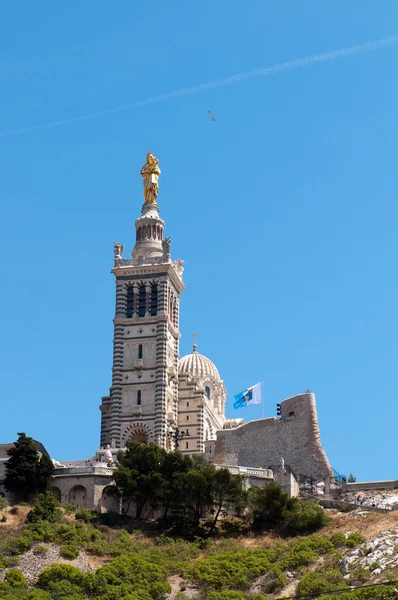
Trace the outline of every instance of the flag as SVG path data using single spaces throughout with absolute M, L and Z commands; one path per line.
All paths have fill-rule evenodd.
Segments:
M 242 408 L 248 405 L 255 404 L 261 404 L 262 400 L 262 386 L 261 382 L 249 388 L 234 396 L 234 409 Z

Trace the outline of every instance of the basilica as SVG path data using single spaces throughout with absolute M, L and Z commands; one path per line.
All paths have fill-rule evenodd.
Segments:
M 226 466 L 234 473 L 240 473 L 248 485 L 266 485 L 268 481 L 277 480 L 291 496 L 299 494 L 299 481 L 314 480 L 321 481 L 326 493 L 333 481 L 333 472 L 321 443 L 315 397 L 309 390 L 281 401 L 278 405 L 278 415 L 244 423 L 242 419 L 225 419 L 226 389 L 218 370 L 211 360 L 197 351 L 196 340 L 190 354 L 179 358 L 179 321 L 180 295 L 184 290 L 183 261 L 171 259 L 171 237 L 165 237 L 165 224 L 159 213 L 158 196 L 160 170 L 157 158 L 149 152 L 142 170 L 144 197 L 140 215 L 135 222 L 135 244 L 129 257 L 124 257 L 124 244 L 115 243 L 113 273 L 116 285 L 113 349 L 112 378 L 109 394 L 102 398 L 100 443 L 99 448 L 91 457 L 62 463 L 55 461 L 53 493 L 60 502 L 70 502 L 99 511 L 121 509 L 120 501 L 115 497 L 113 476 L 118 454 L 132 439 L 143 443 L 154 443 L 169 451 L 177 449 L 186 454 L 200 454 L 218 466 Z M 0 445 L 0 494 L 6 493 L 2 486 L 9 444 Z
M 191 354 L 179 359 L 179 318 L 180 296 L 185 286 L 183 282 L 183 261 L 179 259 L 173 262 L 170 252 L 171 240 L 164 235 L 165 224 L 160 215 L 157 200 L 160 170 L 155 155 L 148 153 L 146 163 L 141 171 L 144 183 L 144 201 L 139 218 L 135 222 L 136 235 L 134 247 L 129 258 L 123 258 L 124 245 L 115 243 L 113 272 L 116 282 L 116 311 L 114 322 L 112 381 L 109 395 L 102 398 L 101 411 L 101 446 L 124 447 L 128 439 L 155 443 L 166 449 L 177 447 L 184 453 L 204 453 L 206 440 L 215 439 L 215 432 L 224 427 L 226 395 L 225 387 L 216 367 L 208 358 L 198 353 L 196 343 Z

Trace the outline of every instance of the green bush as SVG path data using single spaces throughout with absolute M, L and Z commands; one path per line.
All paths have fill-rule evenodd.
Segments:
M 244 600 L 244 596 L 243 592 L 235 591 L 224 591 L 222 592 L 210 592 L 208 595 L 208 599 L 211 600 Z M 262 598 L 266 598 L 263 595 Z
M 4 497 L 0 497 L 0 510 L 1 510 L 5 509 L 8 505 L 8 502 L 6 498 Z
M 72 560 L 78 557 L 79 555 L 79 551 L 77 547 L 70 544 L 67 544 L 60 547 L 60 556 L 64 558 Z
M 71 503 L 68 503 L 64 505 L 63 504 L 63 508 L 66 514 L 72 514 L 76 512 L 77 511 L 77 507 L 75 504 Z
M 336 548 L 340 548 L 345 546 L 346 544 L 346 536 L 341 532 L 336 532 L 331 535 L 330 540 L 334 547 Z
M 36 555 L 44 555 L 48 553 L 48 549 L 46 546 L 40 545 L 38 545 L 34 548 L 33 553 Z
M 370 570 L 362 567 L 356 567 L 350 574 L 350 584 L 353 585 L 360 585 L 367 581 L 369 579 L 370 575 Z
M 314 596 L 323 592 L 335 589 L 342 589 L 348 587 L 343 575 L 338 569 L 328 569 L 323 572 L 312 572 L 305 575 L 298 584 L 297 591 L 298 594 L 314 594 Z
M 27 582 L 24 576 L 20 570 L 18 569 L 10 569 L 5 575 L 5 582 L 14 588 L 26 588 L 27 586 Z
M 272 564 L 276 559 L 277 556 L 275 551 L 265 548 L 253 550 L 245 550 L 241 549 L 239 552 L 228 554 L 226 553 L 199 559 L 186 571 L 186 577 L 199 582 L 207 586 L 209 590 L 219 591 L 230 588 L 241 590 L 249 589 L 251 581 L 258 577 L 267 573 L 272 572 Z
M 121 588 L 127 599 L 129 593 L 137 594 L 138 598 L 143 600 L 152 598 L 157 599 L 169 593 L 171 588 L 167 580 L 167 571 L 163 567 L 149 562 L 137 554 L 126 556 L 122 556 L 115 559 L 102 567 L 95 573 L 93 587 L 95 596 L 96 593 L 101 600 L 108 598 L 118 598 L 122 597 Z
M 366 539 L 360 534 L 355 532 L 350 534 L 349 534 L 347 538 L 346 539 L 346 547 L 351 548 L 353 548 L 366 541 Z
M 44 590 L 51 590 L 52 586 L 58 582 L 67 581 L 84 589 L 90 587 L 92 580 L 89 575 L 83 573 L 74 566 L 65 564 L 57 564 L 43 570 L 38 577 L 38 587 Z
M 95 519 L 96 515 L 96 513 L 85 508 L 81 508 L 76 511 L 75 517 L 77 520 L 81 520 L 87 523 L 88 523 Z
M 10 508 L 9 513 L 13 515 L 15 515 L 19 513 L 19 508 L 18 506 L 14 506 Z
M 99 556 L 103 556 L 107 554 L 109 550 L 107 543 L 105 542 L 99 541 L 101 542 L 92 542 L 85 545 L 85 549 L 87 553 L 92 555 Z
M 54 523 L 59 521 L 62 515 L 62 514 L 59 508 L 59 503 L 50 492 L 44 492 L 46 493 L 40 494 L 33 509 L 28 513 L 27 518 L 27 523 L 35 523 L 39 521 L 47 521 L 51 523 Z
M 11 538 L 8 543 L 6 548 L 8 553 L 12 555 L 18 555 L 22 554 L 30 549 L 32 545 L 34 540 L 32 535 L 30 531 L 25 530 L 21 536 L 15 538 Z
M 2 515 L 1 520 L 0 518 L 0 522 L 5 523 L 7 521 L 7 517 L 6 515 Z
M 284 512 L 280 530 L 283 535 L 296 536 L 301 534 L 312 533 L 318 530 L 330 522 L 332 521 L 326 514 L 322 507 L 312 502 L 301 500 L 297 500 L 292 504 L 291 508 L 287 508 Z

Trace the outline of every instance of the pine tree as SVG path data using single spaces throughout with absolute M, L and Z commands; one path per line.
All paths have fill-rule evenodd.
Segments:
M 10 458 L 6 463 L 6 475 L 4 485 L 7 490 L 14 493 L 24 500 L 28 499 L 30 495 L 42 491 L 49 489 L 52 479 L 53 466 L 50 458 L 46 455 L 39 456 L 34 440 L 23 433 L 18 433 L 18 438 L 13 447 L 9 449 L 7 453 Z

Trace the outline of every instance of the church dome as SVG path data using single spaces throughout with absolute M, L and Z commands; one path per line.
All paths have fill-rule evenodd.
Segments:
M 178 369 L 180 375 L 186 375 L 200 379 L 201 379 L 207 376 L 218 382 L 221 380 L 218 370 L 211 360 L 196 351 L 196 345 L 195 343 L 193 352 L 183 357 L 179 361 L 179 365 Z

